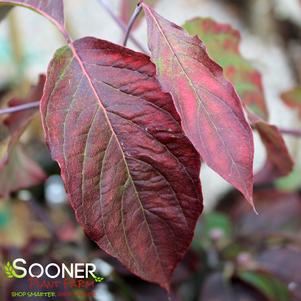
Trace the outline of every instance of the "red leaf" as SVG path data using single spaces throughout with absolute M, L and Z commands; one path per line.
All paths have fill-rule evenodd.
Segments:
M 46 176 L 42 169 L 33 160 L 26 156 L 20 145 L 16 145 L 10 152 L 10 159 L 6 165 L 2 166 L 0 173 L 0 196 L 6 197 L 12 192 L 16 191 L 20 189 L 27 188 L 39 184 L 45 180 Z
M 9 156 L 13 148 L 26 128 L 37 113 L 39 111 L 35 108 L 27 110 L 21 111 L 10 115 L 3 121 L 3 125 L 1 129 L 2 134 L 2 138 L 0 142 L 0 170 L 8 162 Z M 45 75 L 40 75 L 39 81 L 37 85 L 32 87 L 30 93 L 26 99 L 13 99 L 8 103 L 11 107 L 31 102 L 40 100 L 42 98 L 43 90 L 46 78 Z
M 23 6 L 33 10 L 49 19 L 52 22 L 62 31 L 63 31 L 64 25 L 64 15 L 63 0 L 0 0 L 0 5 L 14 5 Z
M 178 112 L 181 116 L 183 129 L 207 164 L 244 194 L 248 201 L 252 204 L 253 178 L 252 168 L 254 151 L 252 131 L 245 118 L 240 100 L 231 84 L 224 79 L 222 69 L 210 59 L 202 42 L 196 37 L 192 38 L 185 33 L 183 29 L 163 18 L 146 5 L 142 4 L 145 12 L 148 25 L 149 46 L 152 53 L 152 60 L 157 66 L 158 79 L 165 90 L 171 93 Z
M 258 132 L 265 147 L 267 152 L 267 162 L 261 172 L 256 175 L 256 182 L 259 183 L 267 180 L 272 181 L 277 178 L 288 175 L 293 169 L 294 165 L 293 159 L 289 153 L 282 135 L 277 127 L 266 122 L 262 120 L 254 114 L 249 113 L 249 117 L 250 121 L 254 127 Z
M 268 114 L 265 99 L 261 75 L 251 64 L 251 63 L 242 56 L 239 49 L 240 43 L 240 33 L 229 25 L 218 23 L 211 19 L 203 18 L 197 18 L 185 23 L 184 28 L 191 34 L 196 34 L 202 39 L 208 50 L 209 55 L 221 65 L 224 71 L 225 76 L 235 87 L 245 106 L 249 109 L 253 125 L 258 131 L 263 142 L 267 150 L 268 160 L 263 174 L 257 175 L 257 179 L 263 178 L 267 176 L 272 180 L 280 176 L 287 175 L 292 169 L 293 163 L 281 134 L 276 127 L 265 122 L 255 115 L 257 115 L 264 119 L 268 119 Z
M 1 137 L 0 144 L 0 196 L 8 196 L 10 192 L 12 192 L 38 184 L 45 180 L 46 176 L 41 168 L 33 161 L 28 157 L 17 143 L 20 137 L 26 128 L 39 111 L 35 108 L 26 110 L 12 114 L 5 118 L 0 128 L 0 133 Z M 14 106 L 24 104 L 36 100 L 40 100 L 42 96 L 44 84 L 46 79 L 44 75 L 41 75 L 37 86 L 32 87 L 28 97 L 25 99 L 12 99 L 9 103 L 10 106 Z
M 172 271 L 185 253 L 192 239 L 194 227 L 202 208 L 202 199 L 199 178 L 200 160 L 199 156 L 182 131 L 179 119 L 169 95 L 161 91 L 159 83 L 155 80 L 155 68 L 147 56 L 107 42 L 92 38 L 84 38 L 59 50 L 49 66 L 48 75 L 41 106 L 42 117 L 47 141 L 54 159 L 59 163 L 69 199 L 79 222 L 91 238 L 103 249 L 112 256 L 116 257 L 131 271 L 142 278 L 168 289 Z
M 271 180 L 279 177 L 288 175 L 293 169 L 294 163 L 288 151 L 284 140 L 278 128 L 275 126 L 262 121 L 260 121 L 255 124 L 255 126 L 266 148 L 268 161 L 271 163 L 273 171 Z

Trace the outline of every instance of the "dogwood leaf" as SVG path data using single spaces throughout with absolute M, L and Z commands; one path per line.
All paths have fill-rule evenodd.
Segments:
M 202 199 L 199 179 L 200 157 L 182 131 L 179 118 L 169 94 L 163 93 L 155 77 L 155 67 L 147 56 L 107 42 L 93 38 L 84 38 L 57 51 L 49 67 L 41 107 L 42 119 L 47 141 L 53 158 L 59 163 L 67 192 L 78 221 L 90 237 L 104 250 L 111 255 L 118 258 L 129 270 L 144 279 L 157 283 L 168 290 L 171 275 L 178 262 L 180 261 L 191 242 L 196 221 L 202 210 Z
M 240 100 L 231 84 L 225 80 L 222 68 L 210 59 L 202 42 L 196 37 L 191 37 L 180 27 L 163 18 L 147 5 L 142 3 L 145 12 L 148 25 L 148 38 L 152 61 L 157 65 L 157 76 L 164 90 L 171 93 L 176 107 L 181 117 L 183 129 L 205 162 L 220 175 L 242 192 L 248 201 L 253 204 L 252 196 L 253 188 L 253 159 L 254 151 L 252 131 L 245 117 Z

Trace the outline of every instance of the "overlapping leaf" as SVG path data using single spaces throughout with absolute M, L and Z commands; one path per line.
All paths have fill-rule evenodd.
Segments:
M 63 31 L 64 25 L 64 17 L 63 0 L 0 0 L 0 7 L 3 6 L 8 6 L 14 5 L 23 6 L 33 10 L 39 13 L 47 18 L 52 22 L 62 31 Z
M 284 103 L 291 108 L 296 109 L 299 113 L 300 118 L 301 116 L 301 87 L 297 87 L 293 89 L 282 94 L 281 96 Z
M 218 173 L 243 193 L 248 201 L 252 203 L 253 179 L 253 138 L 251 129 L 245 118 L 241 103 L 232 85 L 224 79 L 222 68 L 210 59 L 202 42 L 196 37 L 192 38 L 185 33 L 182 28 L 166 20 L 145 4 L 142 4 L 145 12 L 148 25 L 148 34 L 152 60 L 157 65 L 157 76 L 164 89 L 172 94 L 175 105 L 181 117 L 183 129 L 201 155 L 205 162 Z
M 184 254 L 192 239 L 195 224 L 202 209 L 202 200 L 199 179 L 199 156 L 181 129 L 179 117 L 174 107 L 170 95 L 162 92 L 159 84 L 155 78 L 155 67 L 147 56 L 110 43 L 92 38 L 84 38 L 59 50 L 50 64 L 44 94 L 41 105 L 41 112 L 47 141 L 54 159 L 58 161 L 69 198 L 78 220 L 90 237 L 103 249 L 111 255 L 116 257 L 135 274 L 168 289 L 171 273 Z
M 293 169 L 293 161 L 288 151 L 283 138 L 278 128 L 264 121 L 268 118 L 268 113 L 266 105 L 261 76 L 259 72 L 241 55 L 239 50 L 240 42 L 240 33 L 229 25 L 218 23 L 211 19 L 205 18 L 197 18 L 185 23 L 184 27 L 190 34 L 199 36 L 207 48 L 209 55 L 222 66 L 226 78 L 233 83 L 244 104 L 250 112 L 249 117 L 250 121 L 259 134 L 266 148 L 268 160 L 264 172 L 268 172 L 269 180 L 286 175 Z

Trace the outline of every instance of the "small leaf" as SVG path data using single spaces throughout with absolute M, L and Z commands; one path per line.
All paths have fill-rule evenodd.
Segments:
M 279 177 L 285 176 L 289 174 L 293 170 L 294 164 L 292 157 L 289 153 L 284 140 L 280 132 L 276 126 L 267 123 L 263 121 L 257 121 L 254 125 L 258 132 L 266 148 L 267 152 L 267 159 L 269 162 L 270 169 L 269 171 L 270 175 L 269 180 L 271 181 Z
M 296 109 L 299 113 L 300 119 L 301 117 L 301 87 L 296 87 L 296 88 L 286 92 L 281 95 L 281 97 L 284 103 L 291 108 Z
M 5 271 L 7 278 L 12 279 L 10 278 L 14 278 L 14 272 L 13 268 L 10 263 L 11 262 L 7 262 L 7 264 L 5 266 Z
M 232 85 L 224 79 L 222 68 L 210 59 L 202 42 L 196 37 L 191 37 L 186 34 L 183 29 L 160 16 L 143 2 L 143 7 L 145 12 L 148 26 L 148 38 L 152 61 L 157 65 L 157 76 L 164 90 L 171 93 L 177 110 L 180 114 L 184 131 L 198 151 L 205 162 L 220 175 L 242 192 L 248 201 L 253 204 L 252 194 L 253 190 L 253 158 L 254 152 L 252 131 L 245 117 L 241 103 Z
M 52 22 L 62 31 L 63 31 L 64 25 L 64 17 L 63 0 L 0 0 L 0 7 L 4 5 L 17 6 L 23 6 L 32 10 L 44 16 L 50 20 Z
M 202 210 L 202 199 L 199 179 L 200 163 L 199 156 L 181 129 L 180 120 L 169 94 L 163 93 L 155 77 L 155 67 L 147 56 L 102 40 L 91 38 L 83 38 L 59 50 L 50 64 L 41 105 L 42 119 L 47 141 L 53 158 L 59 163 L 67 192 L 78 221 L 89 236 L 105 251 L 118 259 L 132 272 L 144 279 L 168 289 L 172 272 L 185 253 L 192 240 L 195 224 Z

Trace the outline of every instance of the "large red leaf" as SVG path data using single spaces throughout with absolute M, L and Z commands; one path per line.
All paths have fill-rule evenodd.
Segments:
M 79 222 L 90 237 L 104 250 L 121 261 L 131 271 L 146 280 L 157 283 L 168 290 L 172 271 L 183 256 L 191 241 L 196 221 L 202 210 L 202 199 L 199 179 L 200 157 L 182 131 L 179 120 L 170 95 L 162 92 L 155 78 L 155 68 L 148 56 L 127 49 L 102 40 L 91 38 L 84 38 L 59 50 L 50 64 L 41 105 L 41 112 L 47 141 L 53 157 L 60 165 L 63 178 L 70 201 Z
M 277 177 L 286 175 L 293 169 L 293 161 L 289 154 L 283 138 L 277 127 L 269 124 L 263 120 L 268 118 L 268 113 L 265 100 L 261 75 L 251 64 L 249 61 L 242 56 L 239 49 L 240 43 L 240 33 L 229 25 L 218 23 L 211 19 L 205 18 L 197 18 L 186 22 L 184 26 L 188 33 L 194 35 L 198 35 L 207 48 L 209 55 L 220 64 L 224 71 L 225 76 L 235 87 L 244 104 L 251 113 L 249 113 L 251 123 L 258 132 L 266 148 L 267 152 L 268 161 L 264 170 L 265 174 L 264 177 L 268 176 L 270 181 Z M 260 178 L 264 175 L 261 173 Z
M 241 103 L 232 85 L 224 79 L 223 70 L 214 62 L 210 59 L 202 42 L 196 37 L 190 37 L 178 26 L 166 20 L 145 4 L 142 4 L 145 12 L 148 25 L 149 46 L 152 54 L 152 59 L 157 67 L 158 78 L 164 89 L 172 94 L 174 102 L 182 120 L 182 125 L 185 132 L 208 165 L 243 193 L 249 202 L 252 203 L 253 180 L 253 173 L 252 169 L 254 152 L 252 131 L 245 118 Z
M 39 13 L 47 18 L 52 22 L 63 32 L 64 32 L 64 17 L 63 0 L 0 0 L 0 6 L 5 5 L 14 5 L 23 6 L 33 10 Z

